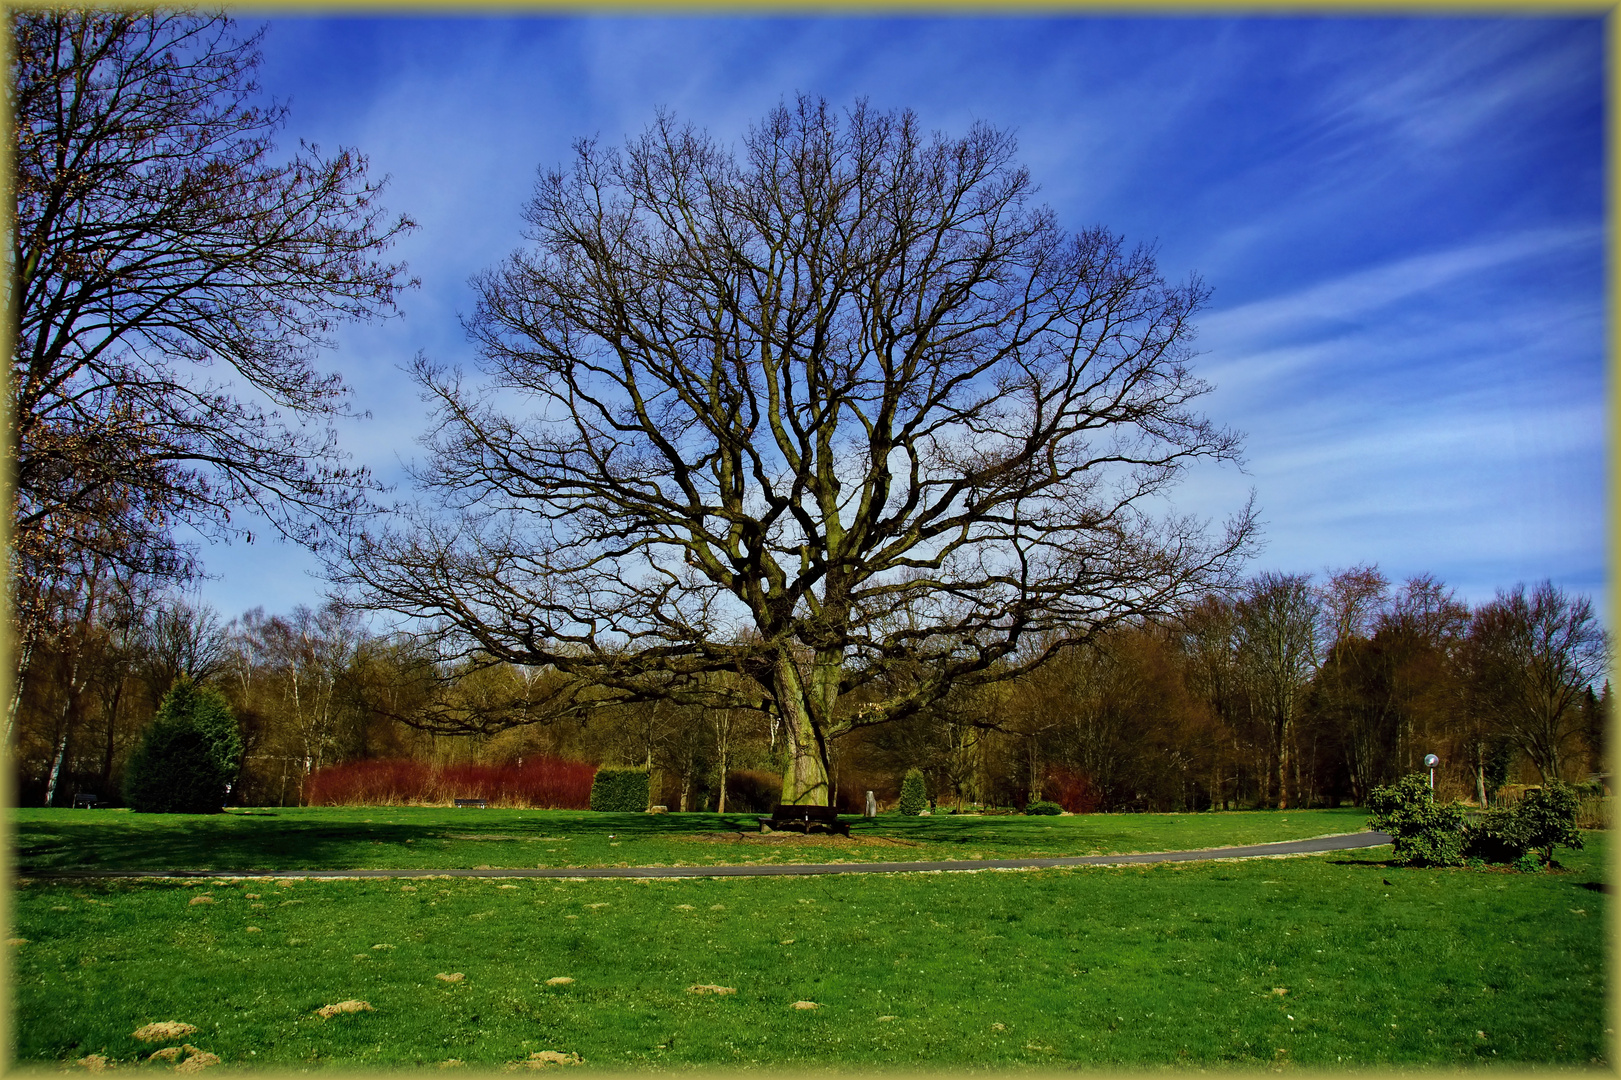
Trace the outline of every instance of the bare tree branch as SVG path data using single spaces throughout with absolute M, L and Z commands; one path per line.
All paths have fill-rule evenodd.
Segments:
M 854 724 L 913 715 L 958 685 L 1013 677 L 1047 657 L 1025 643 L 1087 634 L 1171 606 L 1231 576 L 1254 528 L 1247 507 L 1214 539 L 1201 523 L 1164 512 L 1162 498 L 1191 462 L 1235 459 L 1239 439 L 1191 410 L 1207 386 L 1188 371 L 1191 317 L 1206 293 L 1201 283 L 1167 284 L 1147 249 L 1130 250 L 1102 228 L 1068 235 L 1038 206 L 1009 136 L 979 124 L 960 140 L 922 134 L 912 113 L 878 113 L 859 103 L 841 118 L 826 103 L 803 98 L 770 114 L 732 154 L 666 114 L 621 151 L 580 143 L 572 167 L 544 175 L 526 212 L 532 246 L 477 279 L 481 301 L 468 326 L 485 362 L 479 385 L 422 360 L 416 372 L 440 412 L 422 482 L 446 501 L 402 532 L 356 537 L 346 578 L 373 607 L 441 621 L 449 643 L 521 664 L 542 664 L 631 693 L 699 693 L 718 672 L 784 718 L 794 752 L 783 800 L 826 801 L 827 740 Z

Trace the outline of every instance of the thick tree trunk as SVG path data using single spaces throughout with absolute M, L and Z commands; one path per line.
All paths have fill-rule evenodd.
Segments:
M 781 800 L 784 805 L 830 805 L 829 766 L 824 739 L 824 729 L 817 716 L 831 717 L 828 699 L 829 688 L 836 699 L 839 664 L 826 662 L 820 654 L 813 663 L 808 686 L 794 657 L 785 649 L 778 652 L 775 675 L 775 691 L 784 726 L 787 755 Z

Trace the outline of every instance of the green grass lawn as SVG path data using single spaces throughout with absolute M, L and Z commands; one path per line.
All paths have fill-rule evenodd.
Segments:
M 1022 1066 L 1463 1064 L 1590 1063 L 1604 1060 L 1604 834 L 1590 834 L 1586 851 L 1560 854 L 1569 870 L 1554 874 L 1404 870 L 1383 865 L 1377 852 L 1244 862 L 866 877 L 642 880 L 201 881 L 24 882 L 14 894 L 15 1045 L 21 1062 L 70 1062 L 93 1053 L 127 1063 L 160 1047 L 131 1037 L 145 1023 L 180 1020 L 199 1029 L 182 1040 L 240 1066 L 502 1064 L 545 1050 L 581 1055 L 588 1067 Z M 372 1010 L 322 1019 L 317 1008 L 352 999 Z M 692 994 L 695 985 L 729 986 L 734 994 Z
M 118 810 L 25 809 L 13 811 L 18 872 L 109 869 L 200 869 L 221 871 L 370 868 L 399 869 L 714 865 L 1041 857 L 1198 849 L 1354 832 L 1366 828 L 1365 810 L 1063 816 L 956 816 L 852 818 L 850 838 L 759 833 L 755 815 L 676 814 L 660 815 L 523 810 L 411 808 L 296 808 L 237 811 L 216 815 L 147 815 Z
M 648 880 L 266 880 L 18 882 L 11 951 L 18 1061 L 50 1066 L 97 1054 L 123 1064 L 182 1041 L 240 1067 L 502 1065 L 544 1050 L 581 1056 L 587 1068 L 839 1067 L 1304 1066 L 1604 1063 L 1604 833 L 1588 833 L 1586 850 L 1560 853 L 1561 874 L 1407 870 L 1384 865 L 1387 849 L 1299 858 L 1102 868 L 848 877 Z M 1209 846 L 1349 830 L 1360 814 L 1280 814 L 1040 819 L 878 820 L 873 834 L 916 841 L 927 850 L 1019 854 Z M 144 819 L 124 814 L 18 813 L 19 843 L 85 844 L 76 829 L 104 829 L 103 858 L 152 856 L 168 834 L 205 862 L 208 839 L 228 840 L 224 853 L 297 862 L 295 840 L 278 845 L 252 830 L 279 821 L 334 834 L 305 857 L 345 865 L 374 840 L 338 835 L 355 812 L 305 811 L 276 818 Z M 434 844 L 479 811 L 370 812 L 371 826 L 400 831 L 372 866 L 409 856 L 468 866 L 462 850 L 505 851 L 521 841 L 454 841 L 431 856 L 410 849 Z M 647 820 L 641 851 L 682 850 L 684 817 Z M 535 831 L 582 840 L 597 826 L 592 815 L 536 815 Z M 158 1020 L 197 1027 L 182 1038 L 143 1044 L 131 1033 Z M 372 1008 L 322 1019 L 316 1009 L 352 999 Z M 607 862 L 641 859 L 594 839 L 590 850 Z M 528 813 L 487 811 L 481 820 L 527 826 Z M 691 993 L 692 986 L 727 986 L 733 994 Z

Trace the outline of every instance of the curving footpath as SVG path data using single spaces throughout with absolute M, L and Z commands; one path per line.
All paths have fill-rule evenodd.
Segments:
M 1392 837 L 1381 832 L 1363 832 L 1246 846 L 1138 854 L 1017 859 L 813 864 L 640 867 L 467 869 L 223 871 L 191 870 L 161 871 L 94 871 L 17 874 L 33 880 L 125 878 L 257 878 L 333 879 L 404 878 L 700 878 L 920 872 L 963 872 L 1081 866 L 1107 866 L 1167 862 L 1276 857 L 1368 848 L 1392 843 Z

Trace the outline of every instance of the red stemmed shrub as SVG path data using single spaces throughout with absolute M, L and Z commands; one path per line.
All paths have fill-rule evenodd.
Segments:
M 456 799 L 483 798 L 495 807 L 566 809 L 587 809 L 596 764 L 545 757 L 526 757 L 521 764 L 436 766 L 409 760 L 374 760 L 349 762 L 316 770 L 304 781 L 304 803 L 313 806 L 348 805 L 448 805 Z
M 1084 773 L 1061 768 L 1054 768 L 1049 770 L 1044 791 L 1046 798 L 1057 803 L 1066 811 L 1072 813 L 1091 813 L 1096 811 L 1100 803 L 1100 795 L 1094 788 L 1089 777 Z

